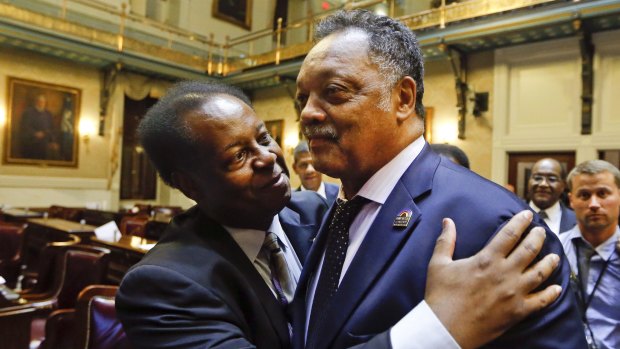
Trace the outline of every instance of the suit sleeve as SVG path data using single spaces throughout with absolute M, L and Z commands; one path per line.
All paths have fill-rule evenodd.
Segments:
M 207 289 L 178 273 L 162 267 L 150 265 L 144 265 L 130 271 L 123 280 L 116 298 L 117 314 L 134 348 L 256 348 L 245 335 L 239 318 L 227 304 L 211 290 Z

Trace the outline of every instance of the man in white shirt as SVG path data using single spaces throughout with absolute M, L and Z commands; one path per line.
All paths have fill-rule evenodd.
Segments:
M 309 190 L 317 192 L 322 197 L 331 205 L 335 200 L 338 194 L 339 188 L 336 184 L 329 183 L 322 181 L 322 173 L 318 171 L 314 168 L 312 158 L 306 141 L 302 141 L 294 148 L 294 157 L 293 170 L 299 177 L 301 181 L 301 184 L 297 191 L 302 191 Z
M 531 175 L 528 181 L 528 189 L 529 205 L 545 222 L 552 232 L 557 235 L 570 229 L 575 226 L 576 222 L 575 214 L 571 209 L 566 207 L 561 201 L 561 197 L 566 187 L 565 182 L 565 171 L 559 162 L 552 158 L 543 158 L 534 164 Z
M 367 11 L 338 11 L 324 19 L 315 29 L 316 44 L 306 56 L 297 79 L 297 102 L 301 110 L 302 131 L 308 140 L 316 169 L 342 181 L 343 202 L 333 206 L 315 241 L 304 266 L 295 299 L 294 347 L 315 349 L 342 348 L 363 344 L 380 348 L 471 348 L 481 346 L 505 331 L 514 322 L 502 321 L 491 324 L 493 331 L 475 334 L 461 332 L 484 324 L 488 313 L 475 308 L 482 301 L 475 292 L 462 294 L 458 284 L 445 283 L 449 291 L 443 300 L 452 305 L 445 308 L 432 303 L 440 299 L 426 295 L 427 270 L 435 241 L 441 231 L 442 217 L 452 217 L 459 230 L 455 253 L 457 259 L 466 258 L 476 254 L 508 218 L 527 207 L 522 201 L 494 184 L 432 152 L 423 139 L 423 62 L 419 46 L 412 32 L 399 21 Z M 559 300 L 529 317 L 488 345 L 499 348 L 581 348 L 586 346 L 573 293 L 568 290 L 568 264 L 562 259 L 560 266 L 542 288 L 561 285 L 563 290 Z M 473 320 L 461 317 L 441 318 L 455 314 L 454 299 L 469 298 Z M 556 239 L 546 239 L 541 254 L 562 254 L 562 247 Z M 424 327 L 414 315 L 418 311 L 426 314 L 425 318 L 431 322 L 435 314 L 437 326 Z M 490 289 L 507 280 L 501 277 L 490 281 Z M 474 273 L 465 273 L 461 278 L 476 277 Z M 362 208 L 357 216 L 354 208 Z
M 559 236 L 571 266 L 573 286 L 578 298 L 587 338 L 591 349 L 612 349 L 620 347 L 620 274 L 620 229 L 618 225 L 618 217 L 620 213 L 620 172 L 614 165 L 602 160 L 589 160 L 578 165 L 568 174 L 569 199 L 577 217 L 577 226 Z

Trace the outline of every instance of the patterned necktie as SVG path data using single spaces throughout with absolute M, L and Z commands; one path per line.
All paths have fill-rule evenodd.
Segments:
M 544 220 L 549 218 L 548 214 L 543 210 L 540 210 L 538 213 L 539 217 Z
M 271 284 L 274 291 L 279 302 L 285 307 L 292 301 L 295 289 L 296 283 L 288 268 L 284 253 L 280 247 L 277 236 L 274 233 L 270 232 L 266 234 L 264 242 L 255 262 L 259 267 L 259 272 L 266 282 Z
M 337 199 L 334 213 L 328 226 L 328 235 L 324 260 L 318 282 L 313 301 L 312 309 L 308 331 L 309 338 L 322 321 L 325 313 L 324 309 L 328 306 L 330 300 L 336 292 L 338 288 L 341 273 L 349 242 L 349 226 L 363 205 L 367 200 L 362 197 L 358 196 L 348 201 Z
M 582 287 L 582 291 L 585 296 L 587 293 L 589 272 L 590 270 L 590 265 L 591 259 L 596 252 L 590 245 L 586 243 L 580 240 L 576 247 L 578 250 L 579 261 L 578 259 L 579 267 L 579 275 Z

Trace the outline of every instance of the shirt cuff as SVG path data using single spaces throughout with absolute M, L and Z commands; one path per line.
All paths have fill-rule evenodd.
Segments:
M 460 347 L 433 312 L 426 302 L 422 301 L 402 319 L 391 328 L 390 333 L 390 340 L 392 345 L 392 349 L 422 349 L 431 348 L 454 349 L 460 349 Z

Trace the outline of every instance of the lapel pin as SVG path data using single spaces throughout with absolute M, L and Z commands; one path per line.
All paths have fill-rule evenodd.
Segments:
M 393 227 L 398 228 L 405 228 L 407 227 L 412 216 L 412 211 L 410 210 L 402 210 L 396 217 L 393 224 Z

